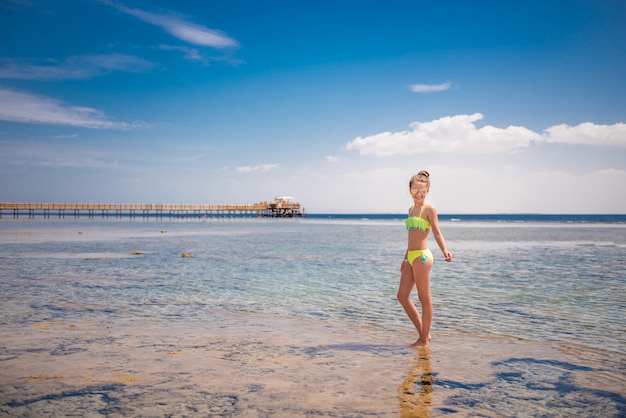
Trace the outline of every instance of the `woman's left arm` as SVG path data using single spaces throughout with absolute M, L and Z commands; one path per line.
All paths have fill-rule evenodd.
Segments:
M 452 255 L 447 249 L 444 237 L 440 230 L 438 220 L 438 215 L 435 207 L 431 206 L 430 220 L 429 220 L 434 237 L 445 258 L 445 261 L 450 262 L 452 259 Z

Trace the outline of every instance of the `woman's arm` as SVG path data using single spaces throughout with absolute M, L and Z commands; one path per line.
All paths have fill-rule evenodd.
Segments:
M 407 245 L 407 249 L 403 258 L 403 260 L 400 267 L 400 271 L 402 272 L 405 266 L 406 263 L 407 265 L 408 251 L 408 244 Z M 415 206 L 411 206 L 408 211 L 408 216 L 410 216 L 410 214 L 412 211 L 414 207 Z M 407 241 L 408 243 L 408 238 L 407 237 Z
M 438 215 L 435 206 L 430 206 L 431 210 L 429 216 L 429 220 L 434 237 L 445 258 L 445 261 L 450 262 L 452 259 L 452 255 L 448 250 L 446 246 L 445 240 L 440 230 L 438 220 Z

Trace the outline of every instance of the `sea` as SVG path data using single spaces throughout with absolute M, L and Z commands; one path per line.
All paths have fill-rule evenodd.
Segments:
M 434 310 L 431 346 L 426 350 L 410 348 L 418 336 L 396 298 L 400 265 L 407 245 L 403 214 L 308 214 L 303 218 L 199 217 L 87 219 L 0 219 L 0 416 L 223 416 L 234 417 L 319 416 L 337 417 L 392 416 L 568 417 L 573 416 L 626 417 L 626 215 L 440 214 L 440 227 L 454 260 L 447 264 L 431 236 L 430 246 L 436 258 L 430 275 Z

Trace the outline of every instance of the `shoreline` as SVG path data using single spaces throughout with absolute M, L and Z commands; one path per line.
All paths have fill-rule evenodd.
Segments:
M 92 312 L 76 321 L 33 322 L 24 326 L 2 326 L 0 330 L 2 375 L 0 379 L 0 416 L 95 414 L 112 417 L 133 415 L 268 416 L 407 416 L 424 412 L 431 416 L 478 413 L 488 416 L 508 415 L 527 416 L 529 405 L 544 414 L 558 406 L 560 414 L 618 416 L 626 411 L 626 383 L 622 356 L 609 356 L 576 346 L 559 348 L 554 344 L 465 335 L 435 335 L 429 350 L 410 349 L 413 333 L 363 326 L 355 327 L 336 322 L 296 319 L 264 314 L 217 312 L 207 311 L 206 320 L 189 322 L 178 319 L 167 321 L 138 316 L 111 318 L 102 312 Z
M 226 214 L 218 216 L 205 216 L 195 213 L 161 216 L 153 214 L 139 215 L 103 216 L 83 213 L 83 216 L 69 216 L 65 217 L 24 215 L 20 217 L 6 215 L 0 216 L 0 222 L 40 221 L 81 222 L 148 222 L 163 223 L 196 222 L 220 222 L 238 220 L 250 221 L 297 222 L 305 220 L 318 221 L 326 220 L 335 221 L 397 221 L 404 220 L 406 216 L 405 212 L 395 213 L 307 213 L 300 216 L 286 217 L 258 216 L 251 214 Z M 465 223 L 474 224 L 479 223 L 514 224 L 519 223 L 535 225 L 547 224 L 614 225 L 620 226 L 626 224 L 626 214 L 614 213 L 440 213 L 439 222 Z

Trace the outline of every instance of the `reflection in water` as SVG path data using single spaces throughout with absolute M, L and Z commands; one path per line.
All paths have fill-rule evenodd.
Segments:
M 411 367 L 407 370 L 407 374 L 405 379 L 398 388 L 399 399 L 400 403 L 400 416 L 404 418 L 415 417 L 431 417 L 430 407 L 432 399 L 432 394 L 434 382 L 430 364 L 430 353 L 428 349 L 418 349 L 417 356 Z

